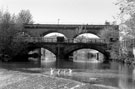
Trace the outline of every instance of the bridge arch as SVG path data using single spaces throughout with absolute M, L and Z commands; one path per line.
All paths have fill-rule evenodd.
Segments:
M 100 39 L 100 36 L 96 35 L 98 34 L 88 33 L 81 33 L 76 35 L 75 34 L 74 39 L 80 37 L 81 36 L 89 38 L 93 38 Z
M 90 33 L 84 33 L 77 35 L 74 39 L 75 44 L 76 43 L 82 41 L 80 42 L 85 42 L 86 43 L 89 41 L 87 40 L 94 39 L 100 39 L 100 37 L 94 34 Z
M 56 54 L 52 53 L 51 51 L 46 49 L 47 48 L 41 48 L 41 61 L 44 62 L 52 62 L 56 61 Z
M 49 36 L 47 35 L 54 34 L 60 34 L 58 35 L 62 36 L 67 39 L 66 33 L 65 35 L 64 33 L 57 31 L 49 31 L 45 32 L 39 36 L 44 37 L 48 36 L 47 37 Z
M 74 39 L 79 37 L 82 36 L 90 38 L 95 38 L 100 39 L 100 36 L 94 33 L 90 33 L 84 32 L 86 33 L 81 33 L 77 34 L 73 37 Z
M 66 49 L 65 53 L 66 51 L 65 56 L 68 57 L 69 57 L 70 54 L 78 50 L 83 49 L 92 49 L 97 51 L 103 54 L 106 62 L 106 58 L 108 60 L 110 56 L 108 52 L 104 50 L 106 49 L 105 48 L 98 46 L 94 45 L 92 46 L 86 45 L 88 46 L 75 46 L 70 48 L 66 48 Z
M 79 50 L 73 52 L 69 58 L 71 58 L 71 56 L 72 56 L 72 59 L 74 62 L 94 62 L 95 63 L 96 62 L 97 63 L 97 62 L 103 62 L 104 61 L 104 54 L 101 53 L 102 53 L 96 50 L 93 49 L 79 49 Z M 73 56 L 72 56 L 73 55 Z
M 56 61 L 56 53 L 54 53 L 54 51 L 49 47 L 45 46 L 43 47 L 37 46 L 33 44 L 31 46 L 30 45 L 26 54 L 28 54 L 28 59 L 29 61 L 33 61 L 33 57 L 35 61 L 36 60 L 36 61 L 39 60 L 42 62 L 52 62 Z M 38 58 L 39 59 L 37 59 L 37 58 Z M 36 59 L 35 59 L 35 58 L 36 58 Z
M 29 43 L 27 48 L 21 51 L 18 55 L 19 58 L 19 56 L 23 57 L 21 56 L 25 57 L 23 56 L 28 57 L 24 59 L 27 59 L 28 61 L 32 61 L 34 57 L 34 60 L 39 60 L 43 62 L 57 61 L 56 60 L 56 51 L 52 48 L 48 46 L 44 45 L 35 44 L 33 43 Z M 44 54 L 44 50 L 42 49 L 45 49 L 45 53 L 47 54 Z M 50 58 L 51 56 L 51 60 Z
M 35 49 L 39 49 L 43 48 L 48 50 L 54 54 L 56 55 L 56 50 L 53 49 L 55 48 L 53 48 L 48 45 L 40 44 L 41 43 L 37 44 L 36 44 L 30 43 L 32 44 L 28 44 L 27 50 L 30 51 L 34 50 Z

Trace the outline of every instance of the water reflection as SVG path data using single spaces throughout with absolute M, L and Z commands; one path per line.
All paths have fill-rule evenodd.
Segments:
M 103 56 L 100 52 L 100 55 L 99 52 L 88 49 L 82 49 L 84 50 L 74 52 L 73 55 L 72 59 L 69 59 L 73 61 L 66 61 L 63 59 L 57 59 L 56 61 L 56 56 L 55 58 L 54 54 L 50 53 L 47 51 L 46 50 L 43 54 L 42 52 L 40 67 L 39 68 L 43 69 L 43 73 L 46 69 L 54 68 L 59 69 L 72 69 L 76 74 L 69 77 L 67 76 L 60 76 L 58 77 L 70 78 L 79 81 L 87 83 L 97 84 L 111 87 L 115 87 L 114 89 L 117 87 L 119 89 L 135 89 L 135 68 L 132 66 L 122 64 L 114 62 L 106 63 L 102 63 L 104 57 Z M 93 82 L 90 81 L 91 77 L 98 79 L 100 79 Z M 37 59 L 35 60 L 39 60 L 41 59 Z M 14 65 L 17 66 L 19 65 Z M 98 52 L 98 56 L 97 54 Z
M 73 69 L 74 72 L 79 72 L 79 74 L 74 75 L 71 77 L 66 77 L 69 78 L 76 80 L 81 81 L 88 83 L 91 83 L 103 85 L 113 87 L 117 87 L 119 89 L 135 89 L 135 68 L 131 66 L 127 65 L 120 64 L 115 62 L 111 62 L 106 64 L 104 63 L 83 63 L 73 62 L 69 62 L 65 61 L 67 62 L 62 62 L 60 66 L 55 63 L 53 64 L 55 65 L 49 64 L 51 63 L 44 64 L 43 62 L 42 67 L 42 68 L 46 68 L 46 65 L 47 67 L 47 68 L 50 67 L 64 69 L 64 68 L 66 69 L 68 68 Z M 101 80 L 93 82 L 92 82 L 89 80 L 92 76 L 94 78 L 98 78 Z M 48 67 L 47 65 L 49 65 Z
M 119 85 L 120 89 L 135 89 L 135 79 L 134 81 L 135 72 L 134 74 L 135 68 L 132 67 L 127 65 L 122 65 L 124 66 L 119 66 L 119 74 L 123 75 L 121 74 L 125 75 L 120 77 L 119 78 Z
M 104 58 L 103 54 L 102 54 L 99 52 L 95 50 L 91 49 L 82 49 L 75 51 L 73 54 L 73 62 L 89 62 L 93 63 L 102 62 Z
M 133 70 L 133 78 L 135 82 L 135 67 Z
M 56 62 L 41 62 L 41 68 L 48 68 L 46 69 L 51 68 L 56 68 Z
M 75 51 L 69 56 L 70 60 L 70 61 L 77 62 L 87 62 L 94 63 L 103 62 L 104 61 L 103 58 L 104 60 L 104 55 L 101 53 L 95 50 L 91 49 L 82 49 Z M 27 54 L 30 54 L 32 56 L 39 55 L 39 53 L 41 53 L 41 61 L 44 62 L 55 62 L 56 60 L 56 55 L 54 54 L 50 51 L 46 49 L 42 48 L 41 48 L 41 52 L 38 51 L 40 50 L 40 49 L 36 49 L 33 51 L 31 51 Z M 35 58 L 30 57 L 29 60 L 32 61 L 39 61 L 34 57 Z
M 48 50 L 43 48 L 41 48 L 41 62 L 55 62 L 56 61 L 56 57 L 55 54 L 54 54 Z
M 30 73 L 37 73 L 37 72 L 40 73 L 40 72 L 42 73 L 42 72 L 49 72 L 50 68 L 56 68 L 56 69 L 69 69 L 69 68 L 73 70 L 73 75 L 69 77 L 66 76 L 61 76 L 66 78 L 71 78 L 71 79 L 78 80 L 78 81 L 86 82 L 86 83 L 90 83 L 90 84 L 104 85 L 104 86 L 109 86 L 109 87 L 117 87 L 117 89 L 135 89 L 135 67 L 128 65 L 121 64 L 116 62 L 110 62 L 110 63 L 89 63 L 90 62 L 78 63 L 78 62 L 64 61 L 64 59 L 59 59 L 59 61 L 56 60 L 55 62 L 43 62 L 41 61 L 41 63 L 38 63 L 38 62 L 24 62 L 24 63 L 19 63 L 17 62 L 16 63 L 14 62 L 14 63 L 2 63 L 0 62 L 0 70 L 1 68 L 5 68 L 9 70 L 17 70 L 17 71 L 21 71 L 21 72 L 30 72 Z M 91 81 L 91 78 L 95 78 L 95 79 L 98 79 L 93 82 L 93 81 Z M 63 61 L 60 61 L 60 60 L 63 60 Z M 60 75 L 59 77 L 61 77 Z

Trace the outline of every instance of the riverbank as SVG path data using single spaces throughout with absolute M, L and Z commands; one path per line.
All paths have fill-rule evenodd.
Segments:
M 120 59 L 112 59 L 112 61 L 119 62 L 125 64 L 129 64 L 133 66 L 135 66 L 135 58 L 122 58 Z
M 94 71 L 90 71 L 93 73 L 87 72 L 89 71 L 83 72 L 75 72 L 74 71 L 73 76 L 80 77 L 82 81 L 76 80 L 77 79 L 72 79 L 64 77 L 54 76 L 50 76 L 49 74 L 45 74 L 49 72 L 49 71 L 41 73 L 29 73 L 17 71 L 2 69 L 0 69 L 0 89 L 119 89 L 119 88 L 101 84 L 100 82 L 101 82 L 105 81 L 100 78 L 97 78 L 100 76 L 104 76 L 105 78 L 107 74 L 103 73 L 107 71 L 100 71 L 104 74 L 101 75 L 99 72 L 99 74 Z M 112 77 L 112 75 L 108 76 L 108 77 Z M 81 76 L 85 76 L 85 78 L 83 77 Z M 37 71 L 39 70 L 38 68 Z M 97 75 L 98 77 L 96 78 Z M 107 72 L 109 73 L 109 71 Z
M 0 69 L 0 89 L 88 89 L 86 85 L 86 84 L 79 82 L 67 79 L 54 77 L 49 76 L 37 73 L 29 74 L 31 73 L 24 73 L 16 71 L 12 71 L 3 69 Z
M 12 82 L 13 79 L 19 83 L 16 83 L 15 81 L 15 85 L 16 84 L 21 86 L 23 85 L 32 84 L 32 85 L 29 86 L 33 87 L 33 84 L 37 83 L 42 86 L 44 87 L 44 82 L 45 84 L 50 86 L 47 88 L 46 87 L 44 88 L 43 89 L 50 89 L 51 86 L 53 86 L 48 84 L 55 84 L 59 86 L 59 81 L 65 80 L 63 81 L 67 83 L 70 79 L 70 81 L 74 81 L 80 84 L 84 84 L 86 88 L 74 88 L 77 89 L 123 89 L 123 87 L 126 87 L 126 89 L 134 89 L 135 87 L 135 75 L 134 77 L 135 72 L 135 68 L 130 65 L 128 65 L 116 62 L 102 63 L 81 63 L 81 64 L 69 62 L 63 62 L 61 63 L 61 67 L 55 66 L 51 64 L 52 65 L 51 67 L 49 63 L 42 65 L 31 62 L 19 62 L 15 63 L 9 62 L 10 63 L 4 62 L 6 63 L 2 62 L 1 64 L 0 62 L 0 75 L 1 75 L 0 79 L 2 79 L 0 82 L 0 87 L 1 85 L 1 81 L 3 84 L 4 80 L 4 79 L 8 79 L 7 82 L 9 82 L 8 88 L 4 88 L 5 89 L 9 89 L 9 88 L 13 89 L 17 89 L 16 87 L 11 87 L 14 83 L 13 80 Z M 56 70 L 51 75 L 51 71 L 50 67 Z M 70 75 L 69 71 L 66 70 L 71 69 L 72 69 L 72 74 Z M 16 76 L 18 79 L 22 79 L 23 81 L 21 82 L 16 79 Z M 56 87 L 54 88 L 51 89 L 60 89 Z M 64 71 L 67 71 L 67 73 L 64 73 Z M 23 77 L 26 77 L 26 79 L 23 79 Z M 39 87 L 39 89 L 42 89 L 42 88 Z M 64 88 L 59 88 L 62 89 L 66 89 Z M 71 88 L 66 88 L 69 89 L 73 89 Z M 45 83 L 49 81 L 49 83 Z M 13 82 L 13 84 L 11 84 L 9 83 L 11 83 Z M 57 71 L 60 70 L 60 72 Z M 0 88 L 1 89 L 3 89 L 3 88 Z M 25 82 L 26 80 L 26 84 Z

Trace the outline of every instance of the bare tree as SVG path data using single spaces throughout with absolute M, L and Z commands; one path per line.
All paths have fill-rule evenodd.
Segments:
M 32 16 L 29 10 L 21 10 L 17 17 L 17 23 L 24 24 L 33 24 Z

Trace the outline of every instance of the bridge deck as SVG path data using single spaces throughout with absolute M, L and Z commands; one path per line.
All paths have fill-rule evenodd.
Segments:
M 108 41 L 107 41 L 103 39 L 65 39 L 61 41 L 59 41 L 55 38 L 51 38 L 37 37 L 22 37 L 24 38 L 19 39 L 21 38 L 17 39 L 14 40 L 16 41 L 21 40 L 26 42 L 35 43 L 70 43 L 68 44 L 72 43 L 76 44 L 75 43 L 77 44 L 78 43 L 90 44 L 88 43 L 95 43 L 99 44 L 97 43 L 104 44 L 108 44 Z

